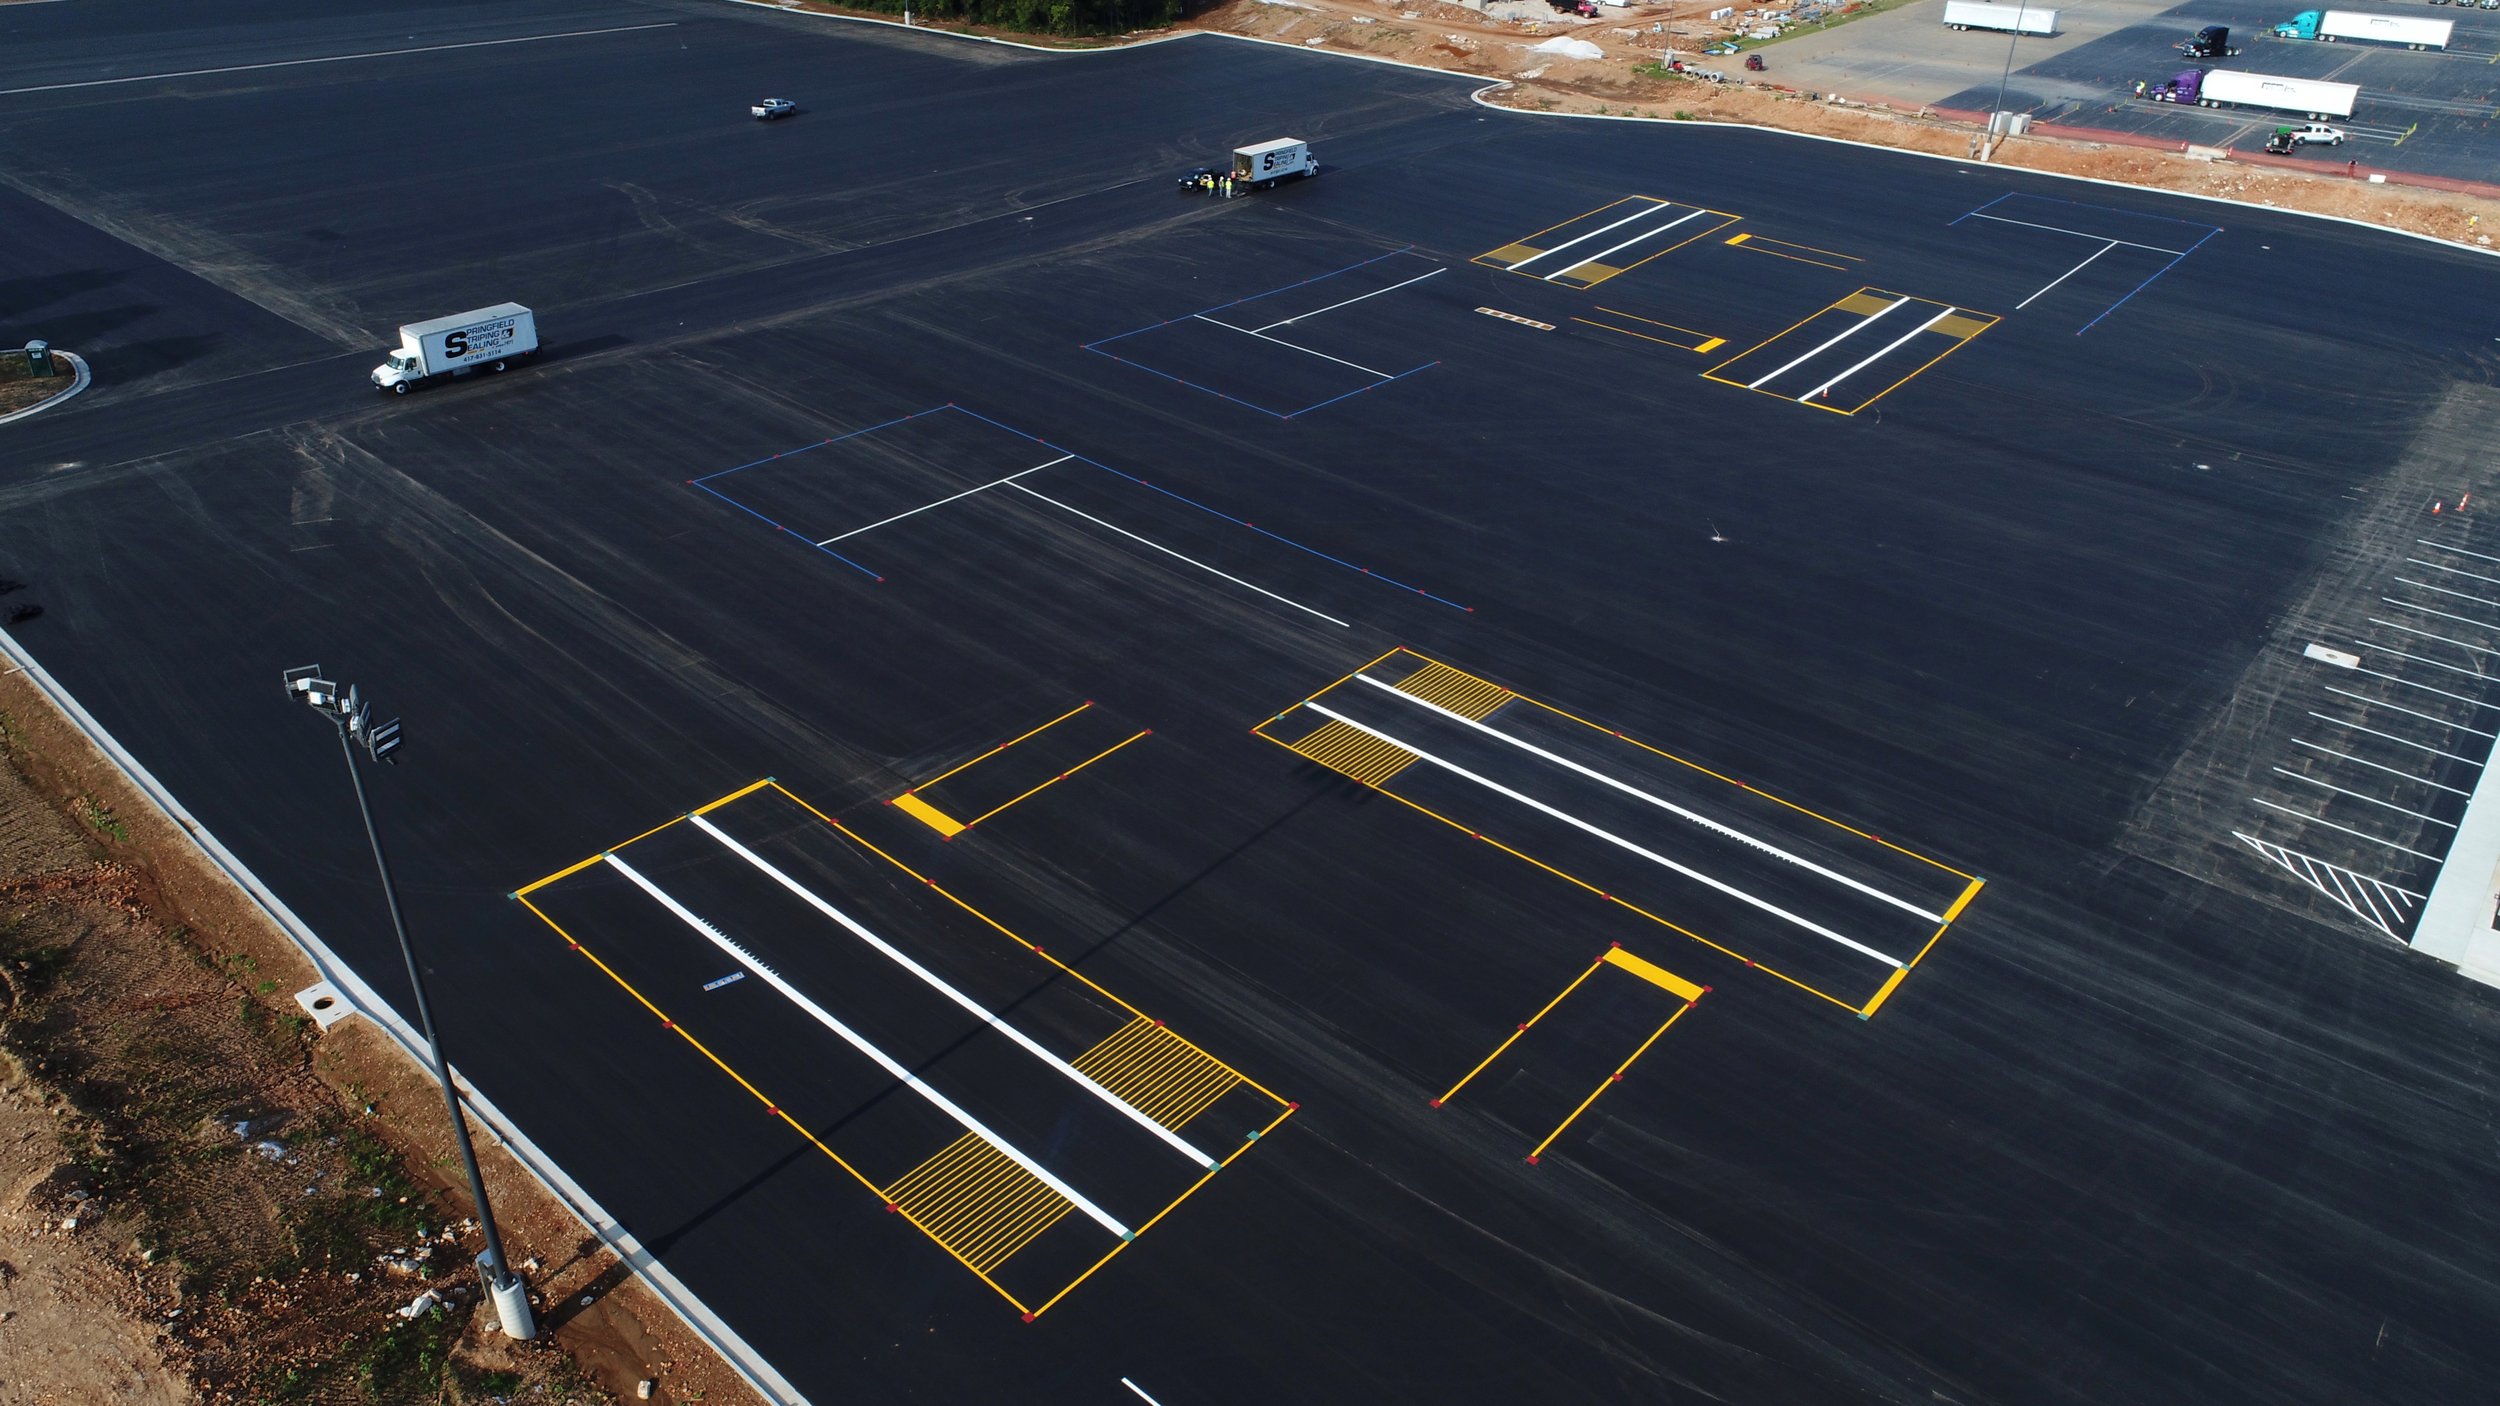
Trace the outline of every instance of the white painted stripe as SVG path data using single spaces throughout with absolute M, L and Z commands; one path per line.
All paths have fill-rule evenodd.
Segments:
M 1974 211 L 1970 216 L 1998 222 L 2017 225 L 2120 245 L 2184 257 L 2186 251 L 2180 251 L 2123 240 L 2112 239 L 2106 236 L 2025 221 L 1984 214 Z
M 1594 264 L 1623 249 L 1666 232 L 1705 212 L 1697 208 L 1663 225 L 1643 231 L 1632 238 L 1621 242 L 1555 273 L 1544 276 L 1546 282 L 1565 276 L 1579 268 Z
M 2448 759 L 2465 763 L 2479 770 L 2484 763 L 2475 759 L 2443 751 L 2418 742 L 2382 732 L 2351 722 L 2313 711 L 2309 711 L 2308 716 L 2324 722 L 2384 739 L 2404 746 L 2411 747 Z
M 1010 485 L 1018 490 L 1095 524 L 1240 586 L 1340 627 L 1350 628 L 1348 622 L 1332 617 L 1188 557 L 1158 543 L 1074 508 L 1018 483 Z
M 1865 316 L 1840 333 L 1757 380 L 1748 384 L 1748 388 L 1756 388 L 1817 355 L 1830 347 L 1862 330 L 1890 312 L 1906 304 L 1911 299 L 1904 297 L 1875 313 Z
M 1162 1405 L 1127 1377 L 1121 1377 L 1120 1382 L 1142 1400 L 1146 1401 L 1151 1406 L 1160 1406 Z
M 1672 208 L 1670 203 L 1642 197 L 1634 197 L 1646 200 L 1650 208 L 1640 210 L 1591 232 L 1534 254 L 1506 266 L 1506 270 L 1515 271 L 1527 264 L 1600 236 L 1625 224 L 1654 215 L 1661 209 Z
M 2324 691 L 2356 700 L 2368 706 L 2398 713 L 2432 722 L 2445 729 L 2465 732 L 2471 735 L 2500 740 L 2500 735 L 2459 724 L 2438 717 L 2326 685 Z
M 2107 241 L 2100 249 L 2044 287 L 2017 304 L 2018 312 L 2053 289 L 2068 278 L 2118 246 L 2118 241 Z
M 43 85 L 0 90 L 0 96 L 84 88 L 369 59 L 536 42 L 555 39 L 613 34 L 676 26 L 676 22 L 655 23 L 480 41 L 473 41 L 302 59 L 270 62 Z
M 1802 402 L 1824 396 L 1835 386 L 1929 329 L 1954 311 L 1953 307 L 1945 306 L 1934 316 L 1886 346 L 1797 399 Z
M 1385 379 L 1395 379 L 1394 375 L 1270 336 L 1261 331 L 1235 325 L 1197 314 L 1195 320 L 1238 332 Z
M 1011 483 L 1024 476 L 1075 458 L 1074 454 L 1070 453 L 1048 462 L 998 480 L 976 486 L 958 493 L 816 543 L 819 548 L 948 504 L 989 489 Z
M 1469 780 L 1711 888 L 1897 969 L 1905 963 L 1823 926 L 1645 848 L 1491 780 L 1478 775 L 1371 726 L 1314 702 L 1303 705 L 1315 712 L 1412 753 L 1464 779 Z
M 2487 621 L 2455 614 L 2416 602 L 2383 595 L 2381 601 L 2398 607 L 2445 619 L 2468 624 L 2485 630 L 2500 631 L 2500 626 Z
M 689 821 L 778 884 L 979 1019 L 1202 1167 L 1211 1169 L 1221 1166 L 1220 1161 L 1118 1097 L 1105 1087 L 1054 1054 L 870 930 L 711 822 L 706 816 L 690 815 Z
M 2317 825 L 2437 863 L 2443 862 L 2441 856 L 2427 854 L 2364 832 L 2318 818 L 2307 813 L 2260 798 L 2251 797 L 2255 803 L 2294 817 L 2304 823 Z
M 2277 766 L 2270 769 L 2278 774 L 2314 785 L 2330 791 L 2405 814 L 2424 821 L 2454 830 L 2455 824 L 2430 815 L 2388 802 Z
M 2500 600 L 2494 600 L 2417 581 L 2407 578 L 2395 577 L 2396 582 L 2436 593 L 2449 595 L 2500 609 Z
M 1461 724 L 1683 818 L 1711 832 L 1810 871 L 1826 879 L 1913 914 L 1929 922 L 1942 923 L 1942 914 L 1929 911 L 1874 887 L 1598 771 L 1365 674 L 1357 674 L 1359 680 L 1404 701 Z
M 1309 318 L 1405 287 L 1437 275 L 1447 269 L 1437 267 L 1428 272 L 1386 287 L 1261 327 L 1256 331 L 1263 332 Z
M 2374 617 L 2369 617 L 2369 622 L 2423 638 L 2448 643 L 2475 653 L 2500 656 L 2500 650 L 2477 645 L 2409 627 Z
M 1107 1230 L 1125 1240 L 1133 1237 L 1127 1228 L 854 1031 L 613 853 L 602 855 L 603 860 L 688 925 L 887 1072 L 1059 1194 Z
M 2476 573 L 2438 563 L 2416 558 L 2406 558 L 2407 563 L 2430 567 L 2435 570 L 2493 584 L 2500 584 L 2500 578 Z
M 2468 791 L 2434 782 L 2406 771 L 2345 754 L 2302 739 L 2294 738 L 2293 743 L 2323 754 L 2372 769 L 2378 770 L 2460 796 L 2471 795 Z
M 2451 546 L 2428 539 L 2417 539 L 2417 543 L 2436 549 L 2489 561 L 2500 562 L 2500 557 L 2468 550 Z
M 2392 674 L 2364 668 L 2356 668 L 2354 672 L 2378 678 L 2454 700 L 2467 702 L 2475 707 L 2500 711 L 2500 704 L 2481 701 L 2462 694 L 2440 689 Z M 2412 658 L 2394 651 L 2381 651 L 2393 654 L 2400 658 Z M 2427 663 L 2431 661 L 2417 661 Z
M 2380 654 L 2472 678 L 2488 681 L 2488 677 L 2478 670 L 2449 664 L 2417 656 L 2385 646 L 2365 642 L 2365 646 Z M 2375 674 L 2379 671 L 2357 670 L 2355 672 Z

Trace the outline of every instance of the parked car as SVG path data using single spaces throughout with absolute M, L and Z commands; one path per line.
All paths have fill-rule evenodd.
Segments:
M 789 115 L 796 111 L 795 103 L 785 98 L 767 98 L 754 103 L 751 108 L 752 115 L 759 120 L 768 120 Z

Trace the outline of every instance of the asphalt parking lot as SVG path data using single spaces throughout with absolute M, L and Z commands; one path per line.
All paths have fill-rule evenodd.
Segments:
M 2345 145 L 2303 147 L 2302 158 L 2473 180 L 2492 178 L 2494 121 L 2500 108 L 2500 14 L 2471 6 L 2379 6 L 2369 11 L 2453 21 L 2452 45 L 2445 51 L 2421 51 L 2364 42 L 2319 42 L 2275 38 L 2270 30 L 2307 5 L 2256 8 L 2188 4 L 2015 70 L 2005 91 L 2005 106 L 2047 122 L 2150 135 L 2185 142 L 2254 150 L 2274 127 L 2303 117 L 2245 107 L 2206 109 L 2138 101 L 2131 96 L 2137 80 L 2156 86 L 2191 66 L 2356 84 L 2361 91 L 2350 119 L 2329 119 L 2349 135 Z M 2209 23 L 2229 25 L 2239 56 L 2197 63 L 2172 47 Z M 1943 99 L 1943 105 L 1986 110 L 1997 101 L 1997 84 L 1991 80 Z
M 317 660 L 407 719 L 405 762 L 374 788 L 455 1060 L 808 1399 L 936 1401 L 2481 1401 L 2493 1374 L 2493 995 L 2402 949 L 2233 831 L 2361 867 L 2261 818 L 2238 778 L 2289 755 L 2243 704 L 2288 693 L 2283 631 L 2365 598 L 2424 534 L 2423 501 L 2485 491 L 2499 356 L 2487 258 L 2352 226 L 1741 131 L 1545 119 L 1473 107 L 1465 81 L 1212 38 L 1056 57 L 693 1 L 404 7 L 255 0 L 205 20 L 84 4 L 1 9 L 0 190 L 2 325 L 86 354 L 97 388 L 0 434 L 0 568 L 47 607 L 18 639 L 295 910 L 388 992 L 396 962 L 324 732 L 279 695 L 279 670 Z M 507 375 L 379 397 L 364 379 L 399 323 L 511 298 L 538 310 L 545 355 Z M 1243 141 L 1310 138 L 1322 177 L 1231 202 L 1175 194 L 1171 178 Z M 771 125 L 744 115 L 767 92 L 803 109 Z

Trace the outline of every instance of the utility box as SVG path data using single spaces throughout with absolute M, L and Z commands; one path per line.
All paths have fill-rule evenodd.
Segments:
M 24 347 L 30 373 L 37 376 L 49 376 L 54 374 L 48 343 L 41 340 L 30 340 Z

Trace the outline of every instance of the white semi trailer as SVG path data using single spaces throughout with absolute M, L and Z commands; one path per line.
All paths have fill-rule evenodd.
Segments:
M 2239 105 L 2291 112 L 2314 118 L 2351 117 L 2359 90 L 2354 84 L 2218 70 L 2206 74 L 2195 98 L 2205 106 Z
M 1986 0 L 1948 0 L 1944 7 L 1943 25 L 1958 31 L 1977 29 L 2045 36 L 2056 33 L 2058 12 L 2054 9 L 2018 4 L 1990 3 Z
M 504 303 L 400 327 L 401 344 L 370 374 L 374 386 L 404 395 L 415 385 L 438 375 L 467 375 L 484 365 L 502 371 L 513 361 L 533 356 L 540 347 L 532 310 L 516 303 Z
M 2271 30 L 2277 37 L 2315 41 L 2362 40 L 2402 46 L 2417 50 L 2444 50 L 2450 42 L 2454 26 L 2451 20 L 2333 10 L 2305 10 Z

